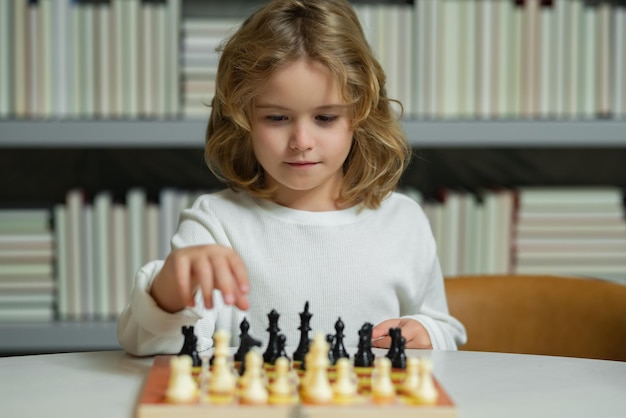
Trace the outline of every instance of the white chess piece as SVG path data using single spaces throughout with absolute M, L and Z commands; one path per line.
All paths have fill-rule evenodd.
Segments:
M 171 373 L 166 394 L 166 398 L 168 402 L 177 403 L 189 403 L 195 401 L 198 395 L 198 389 L 197 384 L 193 378 L 192 373 L 192 360 L 190 356 L 184 355 L 182 356 L 173 356 L 170 362 Z
M 217 330 L 214 336 L 215 344 L 213 359 L 213 368 L 209 385 L 209 394 L 212 396 L 218 396 L 229 397 L 234 396 L 236 389 L 237 377 L 230 366 L 228 359 L 230 353 L 228 346 L 229 334 L 222 330 Z
M 411 398 L 416 396 L 419 385 L 420 362 L 419 358 L 415 357 L 407 357 L 406 371 L 406 375 L 402 387 L 402 392 L 407 396 Z
M 311 404 L 326 404 L 331 402 L 333 398 L 332 388 L 328 379 L 327 369 L 329 365 L 328 352 L 329 346 L 323 334 L 319 333 L 315 337 L 310 350 L 306 358 L 306 363 L 307 371 L 302 389 L 304 401 Z
M 433 367 L 431 359 L 422 359 L 420 362 L 420 380 L 417 391 L 417 397 L 420 402 L 424 404 L 433 404 L 437 401 L 438 393 L 433 380 L 432 371 Z
M 275 375 L 273 380 L 269 387 L 270 396 L 269 401 L 272 404 L 279 405 L 294 404 L 297 400 L 297 374 L 293 373 L 290 367 L 290 363 L 288 359 L 284 357 L 279 357 L 275 363 Z
M 263 360 L 261 355 L 253 349 L 245 355 L 246 368 L 241 386 L 240 391 L 240 395 L 241 403 L 251 405 L 262 405 L 268 403 L 268 391 L 266 387 L 266 381 L 263 369 Z
M 337 403 L 344 403 L 353 401 L 357 395 L 358 381 L 356 376 L 352 369 L 350 361 L 348 358 L 341 358 L 337 360 L 336 367 L 336 379 L 332 387 L 333 388 L 334 398 Z
M 393 401 L 396 395 L 394 386 L 391 377 L 391 362 L 389 358 L 385 357 L 380 357 L 375 360 L 374 365 L 374 369 L 372 375 L 371 387 L 372 393 L 372 398 L 375 403 L 389 403 Z

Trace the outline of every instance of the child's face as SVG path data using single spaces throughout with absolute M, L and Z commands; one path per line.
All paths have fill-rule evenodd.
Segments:
M 343 176 L 343 165 L 351 148 L 353 133 L 351 126 L 350 108 L 343 102 L 338 84 L 328 69 L 319 62 L 306 59 L 301 59 L 278 69 L 269 80 L 263 93 L 258 96 L 254 103 L 252 118 L 252 141 L 256 158 L 264 169 L 268 186 L 276 186 L 276 203 L 299 209 L 316 211 L 337 209 L 335 202 L 342 184 Z

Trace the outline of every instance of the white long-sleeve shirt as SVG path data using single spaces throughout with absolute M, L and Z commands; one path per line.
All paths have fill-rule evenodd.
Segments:
M 347 347 L 357 347 L 358 331 L 365 322 L 376 324 L 386 319 L 409 317 L 420 321 L 429 333 L 434 349 L 454 350 L 467 339 L 463 325 L 449 314 L 444 289 L 443 279 L 429 222 L 418 204 L 406 196 L 396 193 L 390 194 L 376 210 L 353 208 L 338 211 L 312 212 L 290 209 L 266 200 L 252 198 L 248 193 L 226 190 L 199 197 L 190 209 L 182 212 L 178 231 L 172 239 L 172 248 L 215 243 L 233 248 L 245 262 L 250 282 L 249 309 L 246 313 L 224 304 L 219 291 L 214 291 L 214 309 L 205 309 L 200 292 L 196 295 L 196 305 L 176 313 L 167 313 L 159 308 L 149 294 L 151 284 L 164 261 L 152 261 L 139 270 L 129 303 L 118 322 L 118 339 L 124 350 L 135 355 L 149 355 L 179 352 L 183 344 L 182 325 L 194 325 L 200 351 L 212 347 L 212 334 L 219 328 L 230 331 L 232 346 L 237 346 L 241 320 L 246 317 L 250 324 L 250 333 L 266 346 L 268 339 L 268 313 L 274 308 L 280 315 L 278 325 L 289 346 L 297 346 L 300 339 L 300 316 L 306 301 L 310 303 L 312 338 L 315 333 L 334 334 L 336 321 L 340 318 L 345 325 L 344 342 Z

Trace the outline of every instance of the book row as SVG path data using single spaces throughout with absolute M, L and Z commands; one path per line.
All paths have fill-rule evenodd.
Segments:
M 127 303 L 137 270 L 148 261 L 165 258 L 170 248 L 170 240 L 176 230 L 180 212 L 191 204 L 201 192 L 166 189 L 160 192 L 158 202 L 149 201 L 143 189 L 128 190 L 124 203 L 117 201 L 106 191 L 89 198 L 80 190 L 69 191 L 65 202 L 50 208 L 27 210 L 0 210 L 0 321 L 51 320 L 109 320 L 117 317 Z M 420 203 L 431 224 L 443 273 L 447 276 L 474 274 L 551 274 L 593 277 L 626 282 L 626 225 L 622 189 L 594 187 L 590 188 L 526 188 L 514 190 L 490 190 L 478 195 L 448 189 L 436 200 L 423 198 L 419 191 L 407 189 L 401 191 Z
M 405 118 L 464 119 L 543 119 L 626 118 L 626 5 L 620 0 L 590 2 L 583 0 L 526 1 L 480 0 L 422 0 L 413 4 L 355 3 L 354 7 L 361 20 L 367 39 L 388 74 L 388 94 L 402 103 Z M 0 91 L 8 93 L 0 95 L 0 118 L 104 118 L 205 118 L 214 92 L 214 80 L 218 55 L 215 49 L 241 22 L 244 18 L 209 18 L 182 15 L 182 0 L 161 1 L 117 0 L 90 2 L 40 0 L 36 2 L 0 0 Z

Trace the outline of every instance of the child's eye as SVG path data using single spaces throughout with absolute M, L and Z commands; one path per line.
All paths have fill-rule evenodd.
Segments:
M 337 120 L 338 118 L 338 116 L 330 115 L 319 115 L 315 118 L 321 122 L 326 123 L 331 123 Z
M 287 117 L 282 115 L 268 115 L 264 118 L 270 122 L 281 122 L 287 120 Z

